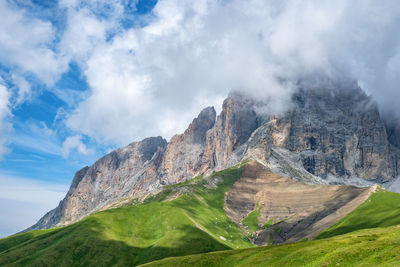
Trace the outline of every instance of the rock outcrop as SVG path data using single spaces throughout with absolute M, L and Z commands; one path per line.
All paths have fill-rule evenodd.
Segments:
M 210 168 L 210 167 L 204 159 L 205 148 L 207 131 L 211 129 L 214 125 L 216 120 L 216 113 L 214 107 L 208 107 L 202 111 L 197 118 L 196 117 L 183 134 L 176 135 L 172 137 L 166 149 L 162 165 L 162 170 L 161 174 L 162 180 L 162 184 L 168 184 L 181 182 L 201 174 Z
M 223 105 L 223 109 L 221 113 L 218 117 L 214 128 L 207 133 L 207 139 L 204 158 L 204 161 L 209 162 L 211 168 L 216 168 L 220 169 L 238 163 L 244 151 L 245 145 L 251 135 L 260 125 L 261 118 L 257 114 L 254 109 L 254 101 L 241 94 L 232 93 L 229 98 L 224 101 Z
M 160 137 L 146 139 L 110 153 L 91 166 L 77 172 L 67 195 L 57 208 L 51 211 L 30 229 L 48 228 L 55 225 L 63 225 L 73 222 L 122 198 L 138 198 L 156 190 L 164 185 L 178 183 L 205 173 L 226 168 L 247 159 L 255 159 L 280 174 L 310 184 L 350 184 L 366 186 L 376 183 L 388 185 L 393 182 L 399 173 L 400 154 L 399 149 L 400 131 L 396 125 L 384 123 L 375 104 L 355 83 L 325 81 L 317 85 L 299 81 L 298 87 L 292 98 L 292 104 L 286 112 L 279 114 L 268 113 L 268 106 L 239 93 L 233 93 L 224 101 L 222 111 L 217 117 L 213 106 L 204 109 L 183 134 L 175 135 L 168 143 Z

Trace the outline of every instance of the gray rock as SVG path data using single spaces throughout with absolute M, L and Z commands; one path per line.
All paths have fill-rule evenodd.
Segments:
M 162 184 L 172 184 L 184 181 L 201 174 L 209 168 L 208 164 L 203 159 L 205 148 L 207 131 L 214 126 L 216 118 L 216 113 L 214 107 L 209 107 L 200 112 L 198 117 L 193 120 L 186 131 L 182 134 L 176 135 L 172 137 L 167 147 L 162 163 L 162 170 L 160 174 Z

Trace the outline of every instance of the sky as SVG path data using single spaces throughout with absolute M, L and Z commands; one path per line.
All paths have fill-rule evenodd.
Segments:
M 168 140 L 172 135 L 182 132 L 203 107 L 212 105 L 219 111 L 223 100 L 231 90 L 240 90 L 265 100 L 274 112 L 286 110 L 295 80 L 322 74 L 334 79 L 354 79 L 378 104 L 382 113 L 400 114 L 397 102 L 400 96 L 400 7 L 397 0 L 278 0 L 146 0 L 85 0 L 40 1 L 36 0 L 0 0 L 0 135 L 0 237 L 17 232 L 33 224 L 46 212 L 57 205 L 66 193 L 75 172 L 112 150 L 149 136 L 162 136 Z

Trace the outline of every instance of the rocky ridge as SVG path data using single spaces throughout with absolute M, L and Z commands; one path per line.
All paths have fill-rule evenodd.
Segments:
M 164 185 L 178 183 L 204 173 L 224 169 L 247 159 L 254 159 L 278 173 L 309 184 L 351 184 L 361 186 L 366 186 L 377 183 L 389 186 L 396 181 L 399 172 L 400 154 L 396 139 L 399 140 L 397 128 L 388 128 L 371 99 L 354 83 L 335 83 L 330 81 L 322 84 L 314 85 L 299 82 L 297 91 L 293 94 L 291 108 L 282 114 L 259 112 L 260 103 L 239 93 L 233 93 L 224 101 L 222 111 L 217 117 L 213 106 L 204 109 L 183 134 L 176 135 L 168 142 L 160 137 L 148 138 L 112 152 L 97 161 L 91 166 L 78 171 L 66 196 L 55 209 L 49 212 L 28 230 L 41 229 L 69 224 L 120 199 L 142 197 L 159 189 Z M 269 110 L 267 105 L 261 110 Z

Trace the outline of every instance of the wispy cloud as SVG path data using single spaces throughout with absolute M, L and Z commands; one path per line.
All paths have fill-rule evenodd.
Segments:
M 3 82 L 2 78 L 0 76 L 0 159 L 2 159 L 3 155 L 9 150 L 6 146 L 8 134 L 9 134 L 12 128 L 12 126 L 10 122 L 10 118 L 11 116 L 9 99 L 10 93 L 7 87 Z
M 69 154 L 72 151 L 70 150 L 75 150 L 84 155 L 94 154 L 94 151 L 86 146 L 82 141 L 83 137 L 79 135 L 74 135 L 76 136 L 71 136 L 67 138 L 66 139 L 63 144 L 63 149 L 62 153 L 65 158 L 68 158 Z
M 44 123 L 38 125 L 33 122 L 13 122 L 19 130 L 9 138 L 9 142 L 16 146 L 31 152 L 41 153 L 53 155 L 62 155 L 62 143 L 57 135 L 55 135 Z

